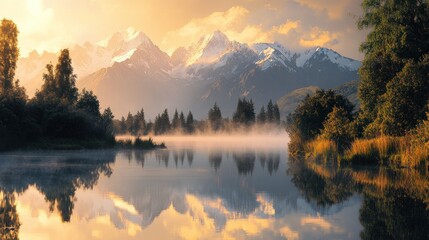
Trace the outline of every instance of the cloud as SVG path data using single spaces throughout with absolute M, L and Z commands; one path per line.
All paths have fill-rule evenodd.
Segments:
M 282 24 L 273 26 L 264 26 L 261 24 L 248 24 L 251 13 L 248 9 L 241 6 L 235 6 L 223 12 L 215 12 L 206 17 L 192 20 L 183 26 L 176 30 L 168 32 L 162 42 L 163 47 L 171 54 L 178 46 L 187 46 L 191 43 L 196 42 L 203 36 L 218 30 L 223 32 L 231 39 L 239 42 L 251 44 L 261 42 L 274 42 L 276 34 L 287 35 L 290 31 L 299 29 L 300 21 L 286 20 Z
M 287 20 L 285 23 L 279 26 L 273 28 L 273 30 L 280 34 L 287 35 L 291 30 L 296 29 L 299 27 L 300 22 L 299 20 L 295 21 Z
M 328 31 L 321 30 L 320 28 L 316 27 L 315 27 L 311 29 L 310 33 L 305 35 L 299 40 L 299 44 L 304 47 L 325 46 L 332 46 L 338 44 L 338 37 L 341 35 L 338 33 L 332 33 Z
M 171 53 L 172 45 L 176 46 L 181 45 L 189 45 L 189 42 L 195 42 L 202 36 L 210 33 L 214 31 L 219 30 L 223 31 L 236 29 L 237 28 L 244 23 L 244 18 L 248 15 L 249 11 L 245 8 L 240 6 L 235 6 L 223 12 L 215 12 L 206 17 L 197 19 L 193 19 L 189 22 L 177 30 L 168 32 L 162 42 L 164 46 L 167 45 Z
M 342 1 L 334 0 L 297 0 L 298 3 L 302 5 L 310 8 L 318 12 L 326 13 L 331 19 L 337 20 L 343 17 L 346 12 L 346 7 L 351 3 L 357 0 L 340 0 Z

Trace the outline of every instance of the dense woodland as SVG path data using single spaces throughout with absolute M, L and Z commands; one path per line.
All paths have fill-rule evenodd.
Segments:
M 236 109 L 233 115 L 232 119 L 224 118 L 220 109 L 216 103 L 208 111 L 206 120 L 195 120 L 191 111 L 185 116 L 182 110 L 180 113 L 176 109 L 171 120 L 167 109 L 156 116 L 153 122 L 145 120 L 144 108 L 134 114 L 128 113 L 127 118 L 123 117 L 119 120 L 114 121 L 115 134 L 148 135 L 176 134 L 215 133 L 221 132 L 224 133 L 231 133 L 240 129 L 247 129 L 252 127 L 281 128 L 281 123 L 279 107 L 270 100 L 265 108 L 264 105 L 258 114 L 255 113 L 254 105 L 253 101 L 243 98 L 238 100 Z
M 68 49 L 62 50 L 55 67 L 50 62 L 46 67 L 46 71 L 43 76 L 44 84 L 32 99 L 28 98 L 23 87 L 19 86 L 19 80 L 15 80 L 15 72 L 19 55 L 17 26 L 11 20 L 2 19 L 0 29 L 0 149 L 24 148 L 28 147 L 35 148 L 64 148 L 97 147 L 111 146 L 115 143 L 112 125 L 113 115 L 109 107 L 100 113 L 99 100 L 92 92 L 83 90 L 79 92 L 75 85 L 76 76 L 73 72 L 72 62 Z
M 361 45 L 361 50 L 365 55 L 360 71 L 359 98 L 361 105 L 361 110 L 354 112 L 354 107 L 348 100 L 332 91 L 319 91 L 313 96 L 308 96 L 288 118 L 287 123 L 287 130 L 291 136 L 290 151 L 298 155 L 307 152 L 333 156 L 356 163 L 374 163 L 391 164 L 410 167 L 423 165 L 427 166 L 429 157 L 429 17 L 429 2 L 422 0 L 407 0 L 398 2 L 393 0 L 364 0 L 362 6 L 365 14 L 357 21 L 358 28 L 371 30 L 365 41 Z M 332 153 L 339 152 L 340 156 Z

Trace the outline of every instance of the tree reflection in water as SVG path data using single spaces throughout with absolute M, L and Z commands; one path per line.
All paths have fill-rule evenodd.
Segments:
M 15 198 L 15 194 L 10 192 L 0 192 L 0 239 L 5 240 L 15 240 L 19 239 L 18 236 L 20 226 L 19 217 L 17 213 Z
M 112 152 L 95 152 L 84 157 L 74 154 L 65 153 L 60 155 L 54 155 L 47 157 L 38 157 L 37 154 L 32 157 L 20 157 L 19 155 L 7 156 L 2 156 L 0 163 L 0 188 L 3 192 L 2 197 L 1 214 L 2 234 L 5 234 L 5 227 L 12 226 L 16 235 L 19 229 L 19 223 L 15 204 L 14 193 L 21 194 L 30 186 L 34 186 L 45 196 L 45 200 L 49 203 L 49 210 L 52 211 L 56 208 L 59 212 L 63 221 L 66 222 L 70 221 L 74 206 L 76 189 L 92 189 L 96 184 L 101 174 L 108 177 L 113 173 L 110 164 L 114 162 L 116 153 Z M 5 235 L 12 238 L 3 237 L 0 239 L 16 239 L 9 235 Z
M 209 163 L 212 168 L 217 172 L 220 167 L 222 160 L 222 152 L 220 151 L 213 151 L 209 153 Z
M 243 153 L 233 153 L 233 157 L 235 162 L 237 166 L 238 172 L 241 175 L 251 175 L 253 172 L 254 168 L 254 164 L 256 157 L 256 156 L 255 152 L 247 152 Z
M 317 162 L 310 159 L 298 160 L 290 156 L 288 174 L 292 175 L 292 181 L 309 201 L 313 201 L 322 206 L 331 205 L 343 202 L 356 192 L 364 196 L 359 219 L 364 228 L 360 235 L 362 239 L 429 239 L 429 177 L 427 172 L 409 169 L 365 168 L 340 167 L 329 161 L 325 162 Z

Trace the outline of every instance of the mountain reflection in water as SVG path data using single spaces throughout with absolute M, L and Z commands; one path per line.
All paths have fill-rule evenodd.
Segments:
M 10 153 L 0 155 L 0 239 L 206 239 L 330 239 L 334 238 L 341 239 L 427 239 L 429 229 L 428 198 L 428 174 L 412 170 L 353 169 L 324 162 L 305 162 L 288 157 L 286 148 L 245 147 L 237 149 L 217 146 L 206 148 L 195 146 L 173 146 L 169 149 L 152 151 L 99 151 Z

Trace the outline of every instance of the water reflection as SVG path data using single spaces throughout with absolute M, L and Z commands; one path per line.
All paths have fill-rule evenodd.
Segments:
M 340 167 L 331 162 L 323 162 L 290 160 L 288 172 L 293 176 L 292 180 L 301 191 L 308 201 L 313 201 L 322 206 L 332 205 L 346 201 L 356 192 L 363 195 L 362 206 L 358 215 L 363 228 L 359 236 L 363 239 L 429 239 L 429 177 L 427 172 L 410 169 L 364 168 Z
M 20 226 L 19 217 L 17 213 L 16 206 L 16 202 L 14 193 L 6 192 L 0 192 L 0 236 L 2 240 L 14 240 L 18 239 L 18 235 Z
M 220 151 L 211 151 L 209 154 L 209 162 L 211 167 L 217 172 L 218 169 L 220 168 L 222 160 L 222 152 Z
M 241 239 L 360 239 L 427 239 L 429 230 L 428 219 L 429 190 L 427 173 L 408 170 L 366 169 L 355 169 L 335 163 L 289 159 L 283 149 L 241 149 L 237 150 L 218 148 L 202 149 L 188 147 L 154 151 L 95 151 L 48 153 L 29 153 L 0 155 L 0 215 L 1 239 L 42 239 Z

